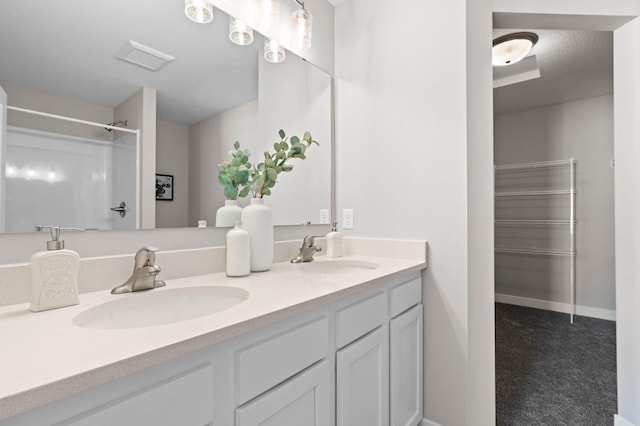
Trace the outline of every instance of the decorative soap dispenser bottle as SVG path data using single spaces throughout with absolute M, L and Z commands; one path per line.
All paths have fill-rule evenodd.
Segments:
M 240 277 L 250 275 L 250 236 L 247 230 L 243 229 L 241 221 L 236 221 L 234 228 L 227 233 L 226 240 L 226 275 L 230 277 Z
M 59 240 L 61 227 L 44 226 L 39 229 L 50 229 L 52 240 L 47 242 L 47 251 L 37 252 L 30 257 L 32 288 L 30 310 L 35 312 L 78 304 L 78 287 L 79 255 L 75 251 L 64 249 L 64 241 Z
M 343 241 L 343 235 L 337 231 L 337 222 L 333 222 L 331 232 L 328 233 L 326 237 L 327 250 L 326 255 L 329 258 L 335 258 L 344 256 Z

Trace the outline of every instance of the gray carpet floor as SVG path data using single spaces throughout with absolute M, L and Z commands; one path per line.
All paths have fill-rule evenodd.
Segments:
M 566 314 L 496 303 L 496 425 L 522 426 L 537 425 L 560 425 L 599 426 L 613 425 L 613 416 L 617 411 L 615 322 L 575 316 L 573 326 Z

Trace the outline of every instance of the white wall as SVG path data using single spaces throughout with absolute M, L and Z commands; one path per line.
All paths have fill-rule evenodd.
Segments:
M 0 82 L 2 87 L 8 95 L 8 105 L 37 111 L 105 124 L 113 121 L 114 109 L 85 102 L 19 86 Z M 7 111 L 7 125 L 68 135 L 109 141 L 113 140 L 113 135 L 101 128 L 85 125 L 13 111 Z
M 490 16 L 488 2 L 477 2 L 468 13 L 465 1 L 427 2 L 413 0 L 401 4 L 380 0 L 350 0 L 336 7 L 336 167 L 338 219 L 344 207 L 355 209 L 355 231 L 345 231 L 346 235 L 425 239 L 429 241 L 429 266 L 425 280 L 425 398 L 424 402 L 425 418 L 444 425 L 493 425 L 493 293 L 491 245 L 492 201 L 491 167 L 492 161 L 490 107 L 467 114 L 467 83 L 482 96 L 472 99 L 470 105 L 486 106 L 484 96 L 490 96 L 489 49 L 467 59 L 467 22 L 488 28 L 476 39 L 480 45 L 490 40 Z M 474 81 L 467 81 L 466 61 L 486 66 L 486 70 L 473 75 Z M 483 371 L 470 371 L 471 365 Z
M 615 105 L 615 223 L 616 275 L 618 402 L 618 414 L 629 422 L 640 426 L 640 308 L 640 236 L 640 226 L 638 220 L 640 216 L 640 146 L 640 122 L 638 118 L 640 99 L 640 17 L 614 33 L 614 87 Z
M 174 175 L 173 201 L 156 201 L 156 227 L 160 228 L 173 227 L 183 227 L 188 226 L 189 188 L 188 157 L 189 141 L 188 137 L 189 131 L 187 126 L 164 121 L 157 121 L 156 144 L 156 171 L 160 174 Z
M 128 120 L 128 128 L 140 130 L 140 205 L 140 225 L 142 229 L 155 229 L 155 197 L 156 143 L 156 90 L 144 87 L 114 109 L 114 121 Z M 116 138 L 122 135 L 114 130 Z
M 608 95 L 503 115 L 495 117 L 495 164 L 507 164 L 554 160 L 572 157 L 576 159 L 577 190 L 576 203 L 577 208 L 576 247 L 578 255 L 576 265 L 576 304 L 582 307 L 595 308 L 594 314 L 600 311 L 606 317 L 614 319 L 615 303 L 613 176 L 613 95 Z M 550 274 L 548 282 L 529 282 L 531 276 L 536 279 L 540 276 L 530 273 L 540 265 L 544 267 L 538 271 L 544 274 L 547 265 L 553 265 L 557 262 L 568 265 L 568 259 L 547 259 L 540 264 L 538 260 L 524 257 L 503 256 L 497 260 L 505 263 L 516 262 L 521 268 L 514 274 L 504 271 L 496 271 L 496 293 L 563 303 L 569 303 L 568 273 Z M 568 249 L 569 240 L 567 227 L 537 230 L 549 233 L 549 237 L 564 237 L 563 246 Z M 521 272 L 523 266 L 528 273 Z
M 289 57 L 283 63 L 273 64 L 268 62 L 261 57 L 259 61 L 259 123 L 260 133 L 258 138 L 245 145 L 252 153 L 251 162 L 263 162 L 263 151 L 273 151 L 273 143 L 280 141 L 278 130 L 283 129 L 289 138 L 295 135 L 302 138 L 305 131 L 309 131 L 320 146 L 314 144 L 306 151 L 306 160 L 292 159 L 289 164 L 295 168 L 290 172 L 281 173 L 271 195 L 264 200 L 273 210 L 274 225 L 312 223 L 319 223 L 320 209 L 330 210 L 331 202 L 331 171 L 332 133 L 331 101 L 332 87 L 331 77 L 321 70 L 298 57 Z
M 218 164 L 229 157 L 229 152 L 233 150 L 233 144 L 238 141 L 242 150 L 246 148 L 249 141 L 257 139 L 259 133 L 258 128 L 258 101 L 251 101 L 194 125 L 189 128 L 189 226 L 197 226 L 197 220 L 204 219 L 208 221 L 208 226 L 215 226 L 215 217 L 217 209 L 224 205 L 223 189 L 218 180 Z M 261 153 L 253 153 L 254 158 Z

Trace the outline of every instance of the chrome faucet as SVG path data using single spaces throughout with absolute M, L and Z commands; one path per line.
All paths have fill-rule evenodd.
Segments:
M 321 251 L 322 249 L 314 245 L 316 236 L 310 235 L 306 235 L 303 240 L 302 246 L 299 250 L 299 254 L 290 261 L 292 263 L 310 262 L 313 261 L 313 255 L 317 252 Z
M 165 286 L 165 282 L 160 280 L 156 280 L 156 276 L 161 272 L 161 267 L 154 265 L 155 261 L 155 252 L 159 250 L 153 247 L 145 246 L 138 250 L 135 256 L 135 261 L 133 273 L 129 279 L 123 284 L 112 289 L 111 294 L 120 294 L 147 290 L 159 287 Z

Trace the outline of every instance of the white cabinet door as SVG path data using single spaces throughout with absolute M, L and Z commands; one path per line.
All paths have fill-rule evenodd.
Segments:
M 389 424 L 389 334 L 387 326 L 382 326 L 336 353 L 336 396 L 337 426 L 385 426 Z
M 419 424 L 422 418 L 422 305 L 417 305 L 408 311 L 391 320 L 390 325 L 390 412 L 391 426 L 414 426 Z
M 286 426 L 290 425 L 301 426 L 330 426 L 330 372 L 327 360 L 315 366 L 241 407 L 236 410 L 236 426 Z
M 178 425 L 193 426 L 201 426 L 213 424 L 214 398 L 214 370 L 212 364 L 206 364 L 122 397 L 90 411 L 66 420 L 60 424 L 72 426 L 135 426 L 139 425 L 170 426 Z

